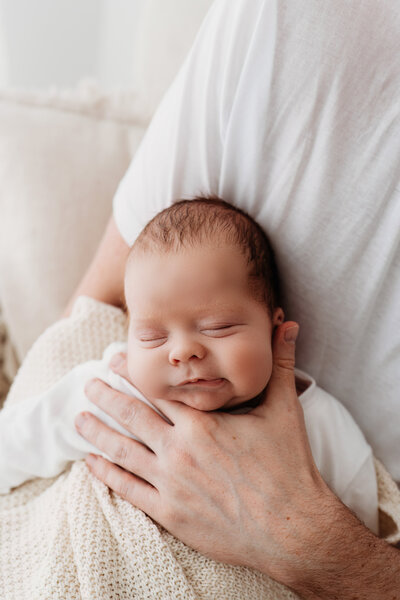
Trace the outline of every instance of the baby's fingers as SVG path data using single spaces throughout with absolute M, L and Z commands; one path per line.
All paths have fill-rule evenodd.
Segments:
M 110 361 L 109 365 L 113 372 L 117 373 L 117 374 L 126 379 L 129 380 L 128 370 L 127 365 L 127 355 L 124 353 L 118 353 L 113 355 Z

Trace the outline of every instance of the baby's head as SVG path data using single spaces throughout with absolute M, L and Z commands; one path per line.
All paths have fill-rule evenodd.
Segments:
M 193 200 L 177 202 L 154 217 L 139 235 L 128 256 L 125 277 L 125 297 L 129 314 L 128 369 L 131 381 L 150 401 L 159 398 L 181 402 L 198 409 L 207 411 L 236 406 L 255 398 L 264 390 L 271 376 L 272 362 L 271 340 L 274 327 L 283 321 L 284 316 L 280 305 L 278 277 L 272 250 L 264 232 L 248 215 L 221 200 L 197 198 Z

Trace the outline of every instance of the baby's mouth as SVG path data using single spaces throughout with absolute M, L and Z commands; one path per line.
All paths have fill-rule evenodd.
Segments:
M 213 388 L 218 387 L 224 383 L 226 379 L 220 378 L 212 378 L 208 379 L 198 378 L 193 378 L 189 380 L 186 380 L 176 387 L 208 387 Z

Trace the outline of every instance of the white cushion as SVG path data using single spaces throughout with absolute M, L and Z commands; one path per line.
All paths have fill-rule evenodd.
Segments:
M 61 314 L 69 298 L 91 260 L 110 214 L 113 194 L 129 163 L 151 117 L 189 49 L 212 0 L 147 0 L 143 5 L 135 48 L 135 93 L 102 95 L 92 86 L 86 84 L 73 91 L 26 92 L 0 91 L 0 300 L 9 334 L 19 360 L 23 358 L 36 337 Z
M 40 93 L 4 91 L 0 93 L 0 301 L 11 340 L 21 361 L 35 339 L 50 323 L 59 318 L 68 300 L 91 260 L 112 210 L 111 203 L 115 190 L 137 147 L 147 125 L 138 109 L 137 98 L 130 94 L 105 97 L 90 86 L 84 85 L 72 92 L 53 91 Z

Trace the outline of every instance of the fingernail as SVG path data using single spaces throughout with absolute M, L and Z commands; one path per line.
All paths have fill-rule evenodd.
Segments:
M 97 380 L 95 379 L 91 379 L 85 384 L 84 388 L 84 392 L 87 396 L 88 394 L 94 385 L 96 385 Z
M 123 361 L 123 357 L 121 354 L 117 354 L 112 357 L 110 362 L 110 366 L 114 368 L 118 368 L 122 363 Z
M 82 428 L 84 423 L 86 420 L 86 415 L 81 413 L 80 415 L 79 413 L 75 419 L 75 425 L 78 429 Z
M 97 456 L 93 454 L 89 454 L 86 458 L 85 460 L 86 462 L 89 466 L 93 466 L 97 459 Z
M 299 329 L 298 325 L 290 327 L 284 331 L 284 340 L 289 343 L 295 343 L 298 335 Z

